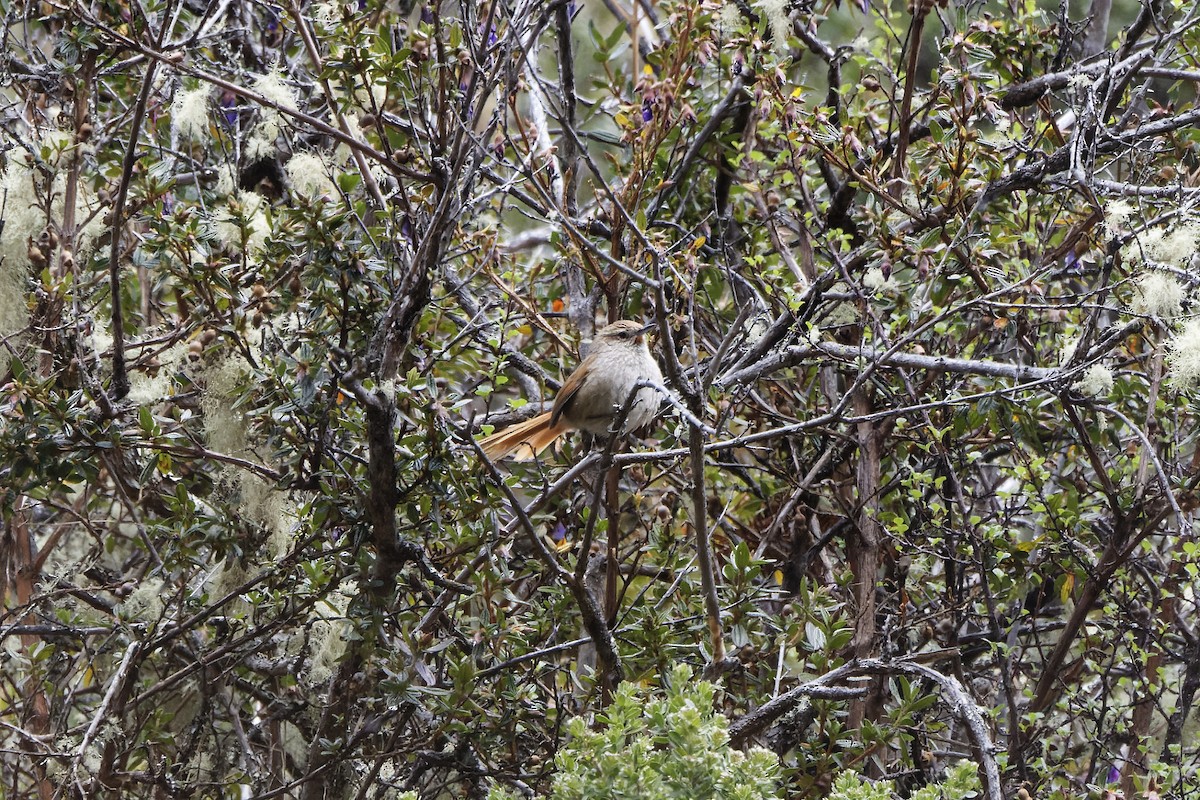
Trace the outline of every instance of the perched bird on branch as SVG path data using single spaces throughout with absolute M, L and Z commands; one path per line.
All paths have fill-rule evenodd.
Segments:
M 649 350 L 645 335 L 654 324 L 645 325 L 631 320 L 621 320 L 607 326 L 597 333 L 585 358 L 567 380 L 556 397 L 552 409 L 529 420 L 509 427 L 480 441 L 480 446 L 489 459 L 501 459 L 511 454 L 518 460 L 532 459 L 564 434 L 575 429 L 606 436 L 627 402 L 629 406 L 621 433 L 626 433 L 646 425 L 655 417 L 659 406 L 657 390 L 649 385 L 633 391 L 642 382 L 662 385 L 663 379 L 659 366 Z

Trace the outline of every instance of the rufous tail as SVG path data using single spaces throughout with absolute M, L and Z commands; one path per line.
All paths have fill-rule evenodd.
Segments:
M 516 460 L 527 461 L 532 459 L 571 428 L 561 418 L 556 426 L 551 424 L 551 412 L 545 412 L 529 420 L 509 427 L 480 440 L 479 445 L 488 458 L 495 461 L 510 455 Z

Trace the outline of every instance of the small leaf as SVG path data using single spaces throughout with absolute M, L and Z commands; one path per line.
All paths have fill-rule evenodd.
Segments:
M 806 641 L 810 650 L 817 651 L 824 650 L 827 643 L 827 639 L 824 630 L 811 621 L 805 624 L 806 630 Z
M 1068 573 L 1064 578 L 1060 591 L 1060 598 L 1061 602 L 1066 603 L 1069 599 L 1073 590 L 1075 582 L 1075 577 L 1074 573 Z

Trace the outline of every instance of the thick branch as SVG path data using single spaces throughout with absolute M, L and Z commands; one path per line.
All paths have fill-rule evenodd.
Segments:
M 803 363 L 807 359 L 825 356 L 843 360 L 861 359 L 887 367 L 915 369 L 998 378 L 1006 378 L 1024 382 L 1052 379 L 1067 373 L 1062 369 L 1027 366 L 990 361 L 913 354 L 900 352 L 888 353 L 869 348 L 824 341 L 818 343 L 791 346 L 753 365 L 723 376 L 718 383 L 729 386 L 748 383 L 777 371 Z
M 693 524 L 696 537 L 698 562 L 710 638 L 711 658 L 710 664 L 719 670 L 725 659 L 722 623 L 706 515 L 707 502 L 704 481 L 704 431 L 694 424 L 689 427 L 689 448 L 691 453 Z
M 729 730 L 731 744 L 738 747 L 790 711 L 810 696 L 821 696 L 831 685 L 841 683 L 857 675 L 883 675 L 902 674 L 916 676 L 930 681 L 940 688 L 943 702 L 965 723 L 985 777 L 985 796 L 990 800 L 1000 800 L 1003 796 L 999 770 L 995 757 L 997 750 L 983 714 L 958 679 L 912 661 L 885 661 L 877 659 L 860 659 L 835 669 L 808 683 L 798 686 L 732 723 Z
M 1082 76 L 1096 76 L 1109 72 L 1115 73 L 1128 68 L 1144 57 L 1144 49 L 1113 65 L 1105 60 L 1059 72 L 1049 73 L 1011 87 L 1000 99 L 1001 108 L 1010 109 L 1022 108 L 1033 104 L 1048 91 L 1065 88 L 1073 77 Z

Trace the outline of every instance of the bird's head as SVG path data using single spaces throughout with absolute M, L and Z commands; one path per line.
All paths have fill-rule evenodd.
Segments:
M 626 343 L 639 346 L 645 342 L 645 333 L 654 327 L 655 323 L 645 324 L 631 320 L 621 320 L 611 324 L 600 330 L 597 334 L 597 339 L 603 341 L 615 344 L 621 344 Z

